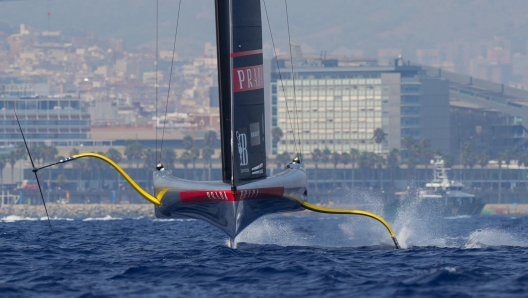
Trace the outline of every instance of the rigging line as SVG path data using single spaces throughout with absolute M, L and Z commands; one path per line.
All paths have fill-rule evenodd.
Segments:
M 293 60 L 292 49 L 290 31 L 289 18 L 287 0 L 284 0 L 285 4 L 286 12 L 287 28 L 289 44 L 290 55 L 291 71 L 291 75 L 293 82 L 294 105 L 294 110 L 295 108 L 294 114 L 296 122 L 298 135 L 299 140 L 300 154 L 298 152 L 298 157 L 301 161 L 301 157 L 303 150 L 302 137 L 301 133 L 300 133 L 298 116 L 297 111 L 296 91 L 295 80 L 294 69 Z
M 159 35 L 158 37 L 159 32 L 158 28 L 159 24 L 159 0 L 156 0 L 156 62 L 155 60 L 156 68 L 156 72 L 155 79 L 156 77 L 155 94 L 155 106 L 156 122 L 154 128 L 155 128 L 156 138 L 156 149 L 155 154 L 157 157 L 158 147 L 158 133 L 157 129 L 158 117 L 158 88 L 159 90 L 158 83 L 158 74 L 159 46 Z
M 179 22 L 181 6 L 181 0 L 179 2 L 178 9 L 176 27 L 175 33 L 174 40 L 172 55 L 171 66 L 170 71 L 168 88 L 166 101 L 165 112 L 161 141 L 159 159 L 160 164 L 161 162 L 162 152 L 163 146 L 165 129 L 166 125 L 167 111 L 168 107 L 168 103 L 170 92 L 172 77 L 173 71 L 173 67 L 175 54 L 175 50 L 177 38 Z
M 49 226 L 51 231 L 53 232 L 48 212 L 44 198 L 39 180 L 38 175 L 37 176 L 38 169 L 36 168 L 32 157 L 24 134 L 17 114 L 16 111 L 16 102 L 14 102 L 14 107 L 13 105 L 14 113 L 15 117 L 20 130 L 21 134 L 23 138 L 24 144 L 31 162 L 32 168 L 32 172 L 34 173 L 41 196 L 42 201 L 45 209 L 48 221 Z
M 282 75 L 278 61 L 278 59 L 276 49 L 272 32 L 267 9 L 266 2 L 267 1 L 263 0 L 265 11 L 266 16 L 273 46 L 276 63 L 278 72 L 279 72 L 279 79 L 281 83 L 281 87 L 284 95 L 287 111 L 287 116 L 289 120 L 291 128 L 292 128 L 294 143 L 294 150 L 298 153 L 294 126 L 291 118 L 290 111 L 288 105 L 287 95 L 286 94 L 284 84 L 282 77 Z

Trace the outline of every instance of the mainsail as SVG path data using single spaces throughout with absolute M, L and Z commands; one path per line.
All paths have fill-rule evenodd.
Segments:
M 262 30 L 260 0 L 216 0 L 216 5 L 218 69 L 220 100 L 223 182 L 231 183 L 233 191 L 238 186 L 266 176 L 265 126 L 264 103 L 264 83 L 262 41 Z

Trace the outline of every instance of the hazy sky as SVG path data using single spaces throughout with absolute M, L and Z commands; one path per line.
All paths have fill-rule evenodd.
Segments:
M 322 51 L 345 53 L 350 49 L 364 49 L 366 56 L 375 57 L 377 48 L 402 48 L 405 54 L 414 55 L 415 48 L 431 48 L 442 41 L 492 39 L 496 36 L 512 39 L 514 52 L 526 53 L 526 42 L 528 38 L 528 4 L 525 0 L 496 1 L 492 0 L 411 0 L 389 1 L 341 0 L 288 0 L 292 40 L 302 44 L 305 52 L 318 53 Z M 152 44 L 155 36 L 156 0 L 31 0 L 4 2 L 0 0 L 0 21 L 8 21 L 13 27 L 23 23 L 43 29 L 47 28 L 47 12 L 51 11 L 51 30 L 95 31 L 102 38 L 124 38 L 127 49 Z M 182 7 L 179 37 L 179 51 L 191 53 L 201 51 L 204 41 L 214 42 L 215 35 L 214 22 L 214 0 L 182 0 Z M 174 33 L 178 0 L 159 0 L 160 13 L 160 34 L 164 48 L 170 49 Z M 266 0 L 276 43 L 284 52 L 287 48 L 287 36 L 284 0 Z M 270 45 L 266 20 L 264 19 L 264 41 Z

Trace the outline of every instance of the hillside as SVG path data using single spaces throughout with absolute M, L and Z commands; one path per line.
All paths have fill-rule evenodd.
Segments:
M 405 55 L 413 55 L 416 48 L 432 47 L 438 43 L 459 40 L 471 41 L 502 36 L 512 40 L 513 51 L 525 53 L 528 36 L 528 5 L 522 0 L 499 1 L 487 0 L 411 0 L 389 1 L 337 0 L 289 0 L 289 6 L 292 40 L 302 44 L 306 51 L 315 52 L 323 51 L 345 53 L 350 49 L 364 49 L 366 56 L 375 56 L 377 48 L 402 48 Z M 103 38 L 111 37 L 124 39 L 128 49 L 151 45 L 155 35 L 155 0 L 51 0 L 47 1 L 29 0 L 28 1 L 0 2 L 0 21 L 7 21 L 13 28 L 23 23 L 43 29 L 48 28 L 47 11 L 51 11 L 51 30 L 93 31 Z M 179 51 L 189 54 L 200 53 L 204 41 L 214 41 L 214 4 L 212 0 L 182 1 Z M 160 0 L 160 35 L 164 40 L 163 47 L 170 48 L 174 32 L 177 0 Z M 267 0 L 271 23 L 280 48 L 286 51 L 287 41 L 284 1 L 278 0 Z M 265 31 L 265 40 L 269 41 L 269 34 Z

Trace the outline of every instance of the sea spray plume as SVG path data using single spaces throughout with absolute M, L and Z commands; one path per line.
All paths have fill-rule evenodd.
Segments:
M 528 241 L 522 239 L 508 232 L 502 230 L 496 229 L 479 229 L 471 233 L 467 241 L 461 248 L 469 249 L 476 248 L 483 248 L 491 246 L 507 246 L 528 247 Z
M 419 208 L 418 194 L 416 192 L 410 191 L 405 199 L 403 199 L 398 207 L 396 218 L 394 223 L 394 227 L 402 247 L 407 248 L 415 246 L 430 246 L 445 247 L 447 246 L 445 238 L 441 236 L 441 232 L 443 229 L 443 221 L 441 217 L 436 214 L 435 210 L 423 210 L 423 208 Z
M 382 225 L 372 224 L 374 219 L 362 217 L 345 217 L 328 214 L 301 213 L 297 215 L 283 217 L 279 215 L 259 219 L 241 233 L 236 239 L 235 245 L 242 243 L 247 243 L 263 245 L 294 246 L 327 247 L 370 247 L 374 246 L 393 247 L 391 241 L 387 238 L 379 236 L 386 233 Z M 332 191 L 333 207 L 360 206 L 371 212 L 381 213 L 383 209 L 382 199 L 371 192 L 357 193 L 350 190 Z M 300 226 L 295 218 L 304 218 L 307 224 Z
M 41 197 L 46 213 L 50 229 L 53 233 L 53 230 L 51 224 L 44 197 L 42 191 L 39 179 L 37 173 L 39 169 L 35 167 L 35 164 L 32 157 L 24 134 L 17 114 L 16 111 L 16 102 L 14 102 L 13 109 L 15 117 L 21 133 L 27 152 L 31 162 L 32 168 L 32 172 L 34 173 L 37 183 Z

